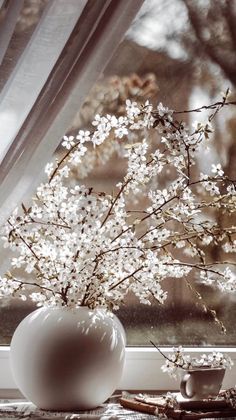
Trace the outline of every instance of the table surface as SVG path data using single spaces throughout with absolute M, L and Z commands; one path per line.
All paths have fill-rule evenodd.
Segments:
M 136 412 L 122 408 L 118 402 L 117 404 L 117 396 L 115 396 L 114 401 L 106 403 L 94 410 L 75 412 L 51 412 L 37 409 L 33 404 L 25 400 L 19 399 L 15 400 L 11 399 L 0 399 L 0 418 L 7 420 L 14 419 L 32 419 L 36 420 L 41 419 L 47 420 L 52 419 L 68 420 L 71 419 L 75 420 L 79 419 L 96 420 L 144 420 L 144 419 L 151 420 L 158 418 L 155 416 Z
M 117 401 L 120 395 L 114 395 L 111 400 L 94 410 L 79 412 L 51 412 L 37 409 L 32 403 L 22 399 L 0 399 L 0 419 L 10 420 L 13 419 L 23 419 L 28 420 L 30 419 L 37 420 L 41 419 L 46 420 L 84 420 L 135 420 L 157 420 L 158 416 L 141 413 L 122 408 Z M 235 420 L 236 417 L 230 417 L 229 420 Z M 218 418 L 217 420 L 222 420 Z

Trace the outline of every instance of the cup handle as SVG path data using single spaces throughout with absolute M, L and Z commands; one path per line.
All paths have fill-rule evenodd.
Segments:
M 195 394 L 195 392 L 189 393 L 187 393 L 187 383 L 191 375 L 188 373 L 186 374 L 185 374 L 180 383 L 180 391 L 183 397 L 186 398 L 192 398 Z

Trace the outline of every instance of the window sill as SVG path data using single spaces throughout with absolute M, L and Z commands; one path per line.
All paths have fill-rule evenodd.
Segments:
M 124 390 L 138 390 L 142 389 L 149 390 L 168 390 L 173 391 L 179 388 L 178 382 L 161 371 L 161 367 L 164 363 L 163 357 L 160 354 L 156 349 L 148 347 L 126 347 L 126 362 L 123 376 L 118 388 Z M 10 352 L 10 347 L 0 346 L 0 390 L 13 393 L 17 388 L 15 384 L 11 373 L 9 356 Z M 227 389 L 235 386 L 236 368 L 236 348 L 220 348 L 185 348 L 186 352 L 192 356 L 196 355 L 199 353 L 209 353 L 215 350 L 221 352 L 229 354 L 235 364 L 232 369 L 226 371 L 225 377 L 223 383 L 223 388 Z M 160 348 L 165 352 L 170 353 L 172 349 L 166 348 Z

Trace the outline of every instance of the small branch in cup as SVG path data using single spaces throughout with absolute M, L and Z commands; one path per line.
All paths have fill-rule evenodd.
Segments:
M 172 349 L 172 354 L 167 355 L 163 353 L 157 345 L 152 341 L 149 342 L 156 348 L 166 361 L 166 362 L 161 368 L 163 372 L 167 372 L 170 376 L 175 377 L 176 372 L 178 368 L 184 369 L 185 370 L 197 368 L 220 368 L 224 369 L 233 367 L 233 362 L 231 358 L 226 354 L 218 352 L 214 352 L 207 354 L 202 354 L 199 358 L 193 357 L 189 355 L 184 354 L 184 350 L 181 346 Z

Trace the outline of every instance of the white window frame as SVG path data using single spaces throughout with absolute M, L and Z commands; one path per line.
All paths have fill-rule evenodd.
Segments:
M 170 378 L 168 374 L 162 372 L 161 367 L 164 363 L 163 357 L 156 349 L 149 347 L 126 347 L 126 361 L 123 376 L 118 387 L 119 390 L 138 390 L 175 391 L 179 389 L 179 381 L 174 379 Z M 10 367 L 10 346 L 0 346 L 0 398 L 2 396 L 6 397 L 8 391 L 12 398 L 20 396 L 18 391 L 13 378 Z M 236 368 L 236 348 L 232 347 L 208 347 L 199 348 L 185 347 L 185 352 L 192 356 L 196 356 L 203 353 L 207 354 L 213 351 L 218 351 L 229 354 L 234 363 L 232 369 L 226 371 L 226 372 L 222 387 L 225 389 L 235 386 Z M 165 353 L 171 353 L 171 349 L 168 347 L 159 347 Z

